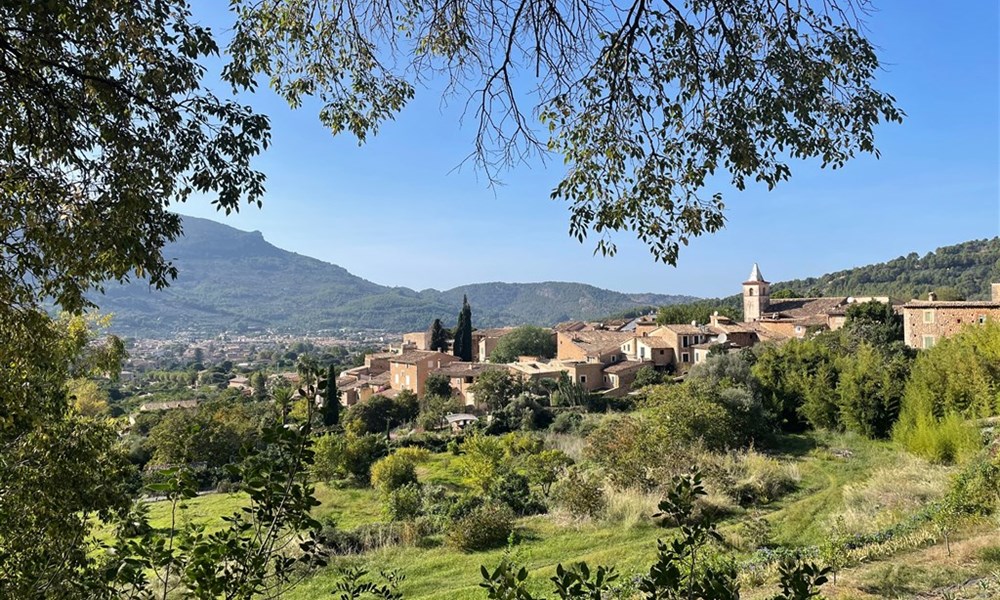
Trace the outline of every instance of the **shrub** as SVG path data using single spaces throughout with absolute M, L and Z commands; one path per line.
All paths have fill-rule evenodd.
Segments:
M 505 545 L 513 530 L 515 517 L 513 512 L 507 504 L 493 502 L 484 504 L 473 509 L 461 518 L 453 522 L 446 533 L 446 542 L 451 546 L 464 551 L 474 551 L 485 550 Z
M 597 519 L 606 511 L 608 501 L 599 477 L 592 473 L 573 469 L 568 472 L 566 477 L 554 485 L 553 497 L 558 506 L 577 518 L 586 518 Z
M 509 472 L 491 482 L 487 495 L 490 500 L 506 504 L 517 515 L 527 515 L 544 513 L 547 509 L 543 501 L 538 498 L 530 491 L 528 478 L 518 473 Z
M 1000 454 L 992 457 L 981 458 L 970 463 L 956 478 L 947 496 L 947 504 L 953 506 L 961 513 L 976 515 L 989 515 L 1000 509 Z
M 410 461 L 415 464 L 419 464 L 427 461 L 431 457 L 431 452 L 422 447 L 416 446 L 409 446 L 397 449 L 393 454 L 401 459 Z
M 954 413 L 950 413 L 940 420 L 930 416 L 920 416 L 911 424 L 901 420 L 894 432 L 894 439 L 908 450 L 933 462 L 945 464 L 951 464 L 979 449 L 981 441 L 975 429 L 960 416 Z
M 371 435 L 356 436 L 352 434 L 340 435 L 328 434 L 317 439 L 314 444 L 314 456 L 313 473 L 319 480 L 332 481 L 336 479 L 350 477 L 359 485 L 369 485 L 371 466 L 388 451 L 381 436 Z
M 376 462 L 371 469 L 371 484 L 384 494 L 388 494 L 397 489 L 409 484 L 417 484 L 417 478 L 414 463 L 409 457 L 395 453 Z
M 577 412 L 563 411 L 556 416 L 549 429 L 557 433 L 572 433 L 577 432 L 583 421 L 583 416 Z
M 387 519 L 391 521 L 412 521 L 421 515 L 423 504 L 423 497 L 421 487 L 414 483 L 407 483 L 389 492 L 384 498 L 383 511 Z

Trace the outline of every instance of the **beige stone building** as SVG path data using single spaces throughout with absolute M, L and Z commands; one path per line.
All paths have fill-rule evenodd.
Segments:
M 964 327 L 982 324 L 988 321 L 1000 321 L 1000 283 L 992 283 L 991 288 L 991 299 L 987 301 L 938 301 L 932 293 L 928 301 L 913 300 L 903 305 L 904 342 L 910 347 L 924 349 L 932 347 L 940 340 L 956 334 Z
M 609 364 L 625 359 L 621 349 L 621 345 L 635 337 L 633 333 L 601 330 L 570 332 L 557 331 L 557 359 L 563 361 L 574 361 L 595 362 Z
M 419 396 L 423 395 L 425 382 L 429 373 L 451 363 L 460 360 L 456 357 L 445 353 L 433 351 L 409 350 L 389 358 L 389 386 L 395 391 L 411 390 Z
M 430 371 L 428 375 L 442 375 L 448 377 L 454 395 L 458 397 L 467 406 L 478 406 L 474 393 L 471 388 L 483 373 L 494 370 L 507 370 L 507 366 L 488 363 L 479 363 L 455 361 Z

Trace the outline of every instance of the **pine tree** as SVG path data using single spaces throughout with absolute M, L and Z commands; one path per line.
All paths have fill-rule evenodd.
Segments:
M 334 366 L 331 364 L 328 368 L 326 385 L 322 415 L 323 419 L 323 424 L 328 427 L 333 427 L 339 424 L 340 408 L 340 401 L 338 395 L 336 383 L 336 375 Z
M 431 333 L 430 350 L 444 352 L 447 348 L 447 335 L 441 323 L 440 319 L 435 319 L 432 324 L 431 329 Z

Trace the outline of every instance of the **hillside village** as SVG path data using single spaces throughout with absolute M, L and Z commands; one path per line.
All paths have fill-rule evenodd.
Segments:
M 658 323 L 654 315 L 591 323 L 573 320 L 550 328 L 556 351 L 553 357 L 521 356 L 514 362 L 503 364 L 488 362 L 498 343 L 516 327 L 473 330 L 473 361 L 462 361 L 451 353 L 450 341 L 447 351 L 433 350 L 430 331 L 404 333 L 401 342 L 365 357 L 365 365 L 343 371 L 336 382 L 342 405 L 351 406 L 378 394 L 390 398 L 407 389 L 422 397 L 427 379 L 432 376 L 448 377 L 454 394 L 467 408 L 483 408 L 476 399 L 472 387 L 482 374 L 492 370 L 505 370 L 527 382 L 545 379 L 556 381 L 564 377 L 590 392 L 617 399 L 629 394 L 637 373 L 644 367 L 679 376 L 714 352 L 733 352 L 762 343 L 804 338 L 812 332 L 842 328 L 850 305 L 868 302 L 888 304 L 903 315 L 906 344 L 914 348 L 930 348 L 941 338 L 956 334 L 963 324 L 984 323 L 987 319 L 1000 320 L 1000 284 L 993 284 L 991 301 L 938 301 L 932 292 L 927 301 L 914 300 L 904 303 L 885 296 L 846 297 L 772 298 L 770 285 L 755 262 L 747 280 L 742 283 L 744 321 L 738 322 L 715 311 L 707 323 Z

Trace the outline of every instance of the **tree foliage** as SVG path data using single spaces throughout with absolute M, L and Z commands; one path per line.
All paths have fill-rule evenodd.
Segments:
M 894 437 L 910 449 L 930 458 L 947 463 L 978 446 L 977 437 L 963 421 L 1000 415 L 1000 397 L 995 390 L 1000 389 L 1000 323 L 989 322 L 982 325 L 968 325 L 957 335 L 943 340 L 932 348 L 918 354 L 905 387 L 899 421 L 893 433 Z
M 487 407 L 491 411 L 500 410 L 524 390 L 520 380 L 504 368 L 497 368 L 483 372 L 469 388 L 475 394 L 476 402 Z
M 789 158 L 817 158 L 823 166 L 840 167 L 858 152 L 876 153 L 873 131 L 878 123 L 903 118 L 892 97 L 873 87 L 880 64 L 872 44 L 862 35 L 867 0 L 839 3 L 762 0 L 698 0 L 661 6 L 635 0 L 608 10 L 594 2 L 542 6 L 524 1 L 501 5 L 473 0 L 442 7 L 389 1 L 373 4 L 319 0 L 285 5 L 238 0 L 233 7 L 238 15 L 224 76 L 238 86 L 250 86 L 259 72 L 269 78 L 273 89 L 295 107 L 310 95 L 321 101 L 320 119 L 335 133 L 347 132 L 363 142 L 414 97 L 416 84 L 431 74 L 444 74 L 448 93 L 466 94 L 477 128 L 473 158 L 491 175 L 535 152 L 560 154 L 568 170 L 551 195 L 571 204 L 570 235 L 581 240 L 596 233 L 598 251 L 611 254 L 617 249 L 609 233 L 628 229 L 646 243 L 656 259 L 671 263 L 691 237 L 718 230 L 724 223 L 721 193 L 705 190 L 712 177 L 724 173 L 737 189 L 757 180 L 771 188 L 790 176 Z
M 68 311 L 86 307 L 85 293 L 106 279 L 125 280 L 135 273 L 159 289 L 177 274 L 160 252 L 164 244 L 180 235 L 180 216 L 166 208 L 195 194 L 206 194 L 226 213 L 238 209 L 242 200 L 258 201 L 263 192 L 263 174 L 250 168 L 250 160 L 269 143 L 268 119 L 235 102 L 217 97 L 204 85 L 205 61 L 220 51 L 211 31 L 194 20 L 185 0 L 77 4 L 65 1 L 1 8 L 0 49 L 4 64 L 0 102 L 0 168 L 5 175 L 0 179 L 0 237 L 5 258 L 0 269 L 0 299 L 5 304 L 33 306 L 39 298 L 50 298 Z
M 446 352 L 447 350 L 448 333 L 444 328 L 440 320 L 436 318 L 433 322 L 430 330 L 431 340 L 429 349 L 433 351 Z
M 501 363 L 507 363 L 515 361 L 519 355 L 536 356 L 550 358 L 556 354 L 556 344 L 551 331 L 545 328 L 529 325 L 525 325 L 518 328 L 500 338 L 494 350 L 489 357 L 490 362 Z
M 471 308 L 468 302 L 467 296 L 463 296 L 463 302 L 454 334 L 453 350 L 453 354 L 457 357 L 466 362 L 471 362 L 477 349 L 473 348 L 472 339 L 472 317 Z

